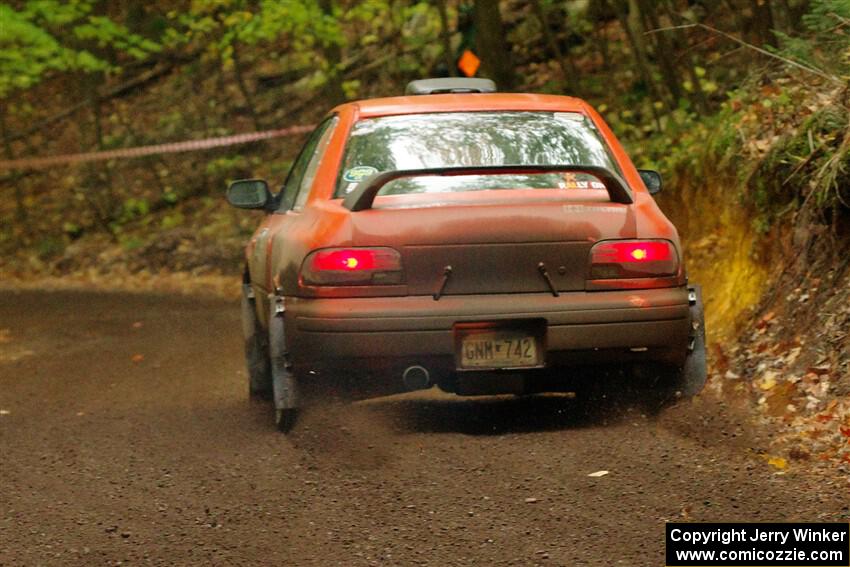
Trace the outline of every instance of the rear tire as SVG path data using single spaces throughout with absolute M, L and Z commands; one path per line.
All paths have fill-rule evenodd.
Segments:
M 291 431 L 297 418 L 299 402 L 297 378 L 292 370 L 289 360 L 286 345 L 283 306 L 283 298 L 276 295 L 270 307 L 268 343 L 269 347 L 273 399 L 275 412 L 275 424 L 278 431 L 285 433 Z
M 633 400 L 650 414 L 654 414 L 671 405 L 681 398 L 683 373 L 680 367 L 649 363 L 647 364 L 636 364 L 632 369 L 632 376 L 629 390 Z
M 279 409 L 275 408 L 275 425 L 277 430 L 282 433 L 287 433 L 291 431 L 297 421 L 298 413 L 298 409 Z
M 261 327 L 256 314 L 255 303 L 250 284 L 243 283 L 241 306 L 245 354 L 248 377 L 249 395 L 250 399 L 268 400 L 272 399 L 272 380 L 266 331 Z
M 688 399 L 697 395 L 704 388 L 707 378 L 705 330 L 704 313 L 700 286 L 693 286 L 688 290 L 692 295 L 692 303 L 690 308 L 691 326 L 687 356 L 681 368 L 659 365 L 636 365 L 634 369 L 635 386 L 645 388 L 649 395 L 647 399 L 651 411 L 658 411 L 680 399 Z

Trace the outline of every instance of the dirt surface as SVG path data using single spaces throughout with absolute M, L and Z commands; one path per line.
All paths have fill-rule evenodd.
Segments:
M 99 565 L 114 564 L 209 565 L 663 565 L 664 521 L 850 521 L 846 479 L 817 476 L 797 467 L 779 475 L 759 455 L 763 442 L 753 434 L 743 413 L 706 396 L 649 419 L 633 408 L 593 406 L 565 397 L 463 399 L 430 392 L 349 404 L 331 404 L 309 410 L 290 437 L 274 432 L 270 407 L 247 401 L 237 303 L 137 294 L 0 292 L 0 565 Z M 604 469 L 606 476 L 587 476 Z

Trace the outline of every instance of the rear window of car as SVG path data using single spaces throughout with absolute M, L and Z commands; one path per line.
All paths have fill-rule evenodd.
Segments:
M 606 144 L 592 123 L 581 113 L 537 112 L 451 112 L 402 115 L 364 119 L 355 124 L 347 144 L 335 193 L 336 198 L 343 197 L 355 189 L 358 182 L 375 173 L 394 170 L 473 166 L 528 165 L 582 165 L 599 166 L 621 173 Z M 593 175 L 581 173 L 467 176 L 403 178 L 387 184 L 381 191 L 381 195 L 424 193 L 464 192 L 477 190 L 554 188 L 567 189 L 597 189 L 602 187 Z

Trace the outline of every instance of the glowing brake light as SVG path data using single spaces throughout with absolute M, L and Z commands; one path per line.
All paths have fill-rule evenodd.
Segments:
M 301 280 L 304 285 L 384 285 L 401 283 L 402 279 L 401 259 L 398 252 L 390 248 L 377 247 L 375 248 L 336 248 L 317 250 L 308 255 L 302 266 Z
M 678 254 L 671 242 L 664 240 L 623 240 L 621 241 L 603 241 L 596 244 L 591 251 L 591 258 L 590 279 L 645 278 L 672 276 L 677 273 L 679 266 Z

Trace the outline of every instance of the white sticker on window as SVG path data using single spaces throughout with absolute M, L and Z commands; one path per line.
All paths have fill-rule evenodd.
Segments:
M 343 180 L 348 182 L 355 183 L 359 182 L 368 177 L 378 172 L 377 168 L 370 166 L 357 166 L 344 171 Z
M 574 122 L 583 122 L 585 118 L 583 114 L 576 112 L 554 112 L 554 118 L 560 120 Z

